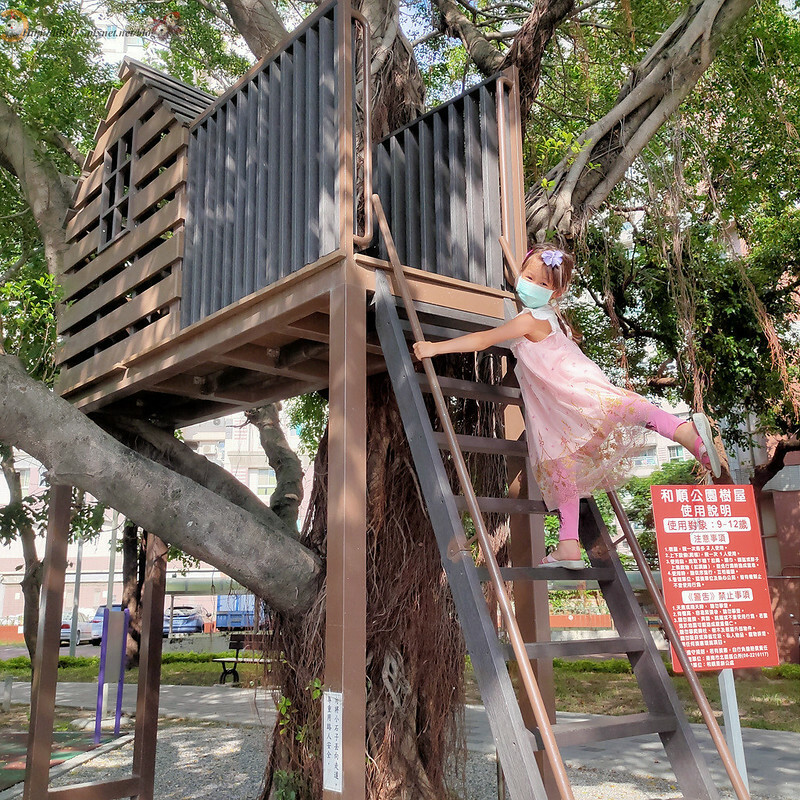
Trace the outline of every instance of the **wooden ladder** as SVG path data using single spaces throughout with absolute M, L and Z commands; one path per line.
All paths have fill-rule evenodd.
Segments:
M 544 750 L 562 800 L 574 800 L 558 747 L 654 733 L 660 737 L 684 797 L 694 800 L 716 800 L 720 797 L 711 776 L 594 500 L 581 502 L 580 535 L 592 566 L 581 571 L 530 566 L 503 568 L 498 567 L 481 513 L 546 514 L 542 500 L 476 497 L 462 451 L 491 452 L 518 458 L 528 455 L 524 441 L 455 435 L 444 397 L 464 397 L 505 405 L 523 405 L 519 388 L 437 377 L 429 359 L 423 360 L 424 373 L 415 372 L 407 340 L 452 338 L 469 331 L 455 319 L 443 322 L 441 313 L 424 316 L 428 321 L 423 327 L 411 297 L 379 201 L 375 206 L 393 268 L 396 293 L 405 298 L 399 304 L 384 273 L 376 273 L 376 327 L 444 567 L 512 800 L 547 800 L 548 796 L 535 754 Z M 647 709 L 645 713 L 595 718 L 579 722 L 551 724 L 530 661 L 563 656 L 626 652 Z M 512 580 L 517 588 L 528 581 L 597 580 L 619 634 L 617 638 L 554 642 L 524 642 L 505 583 Z M 482 583 L 491 580 L 510 644 L 502 644 L 488 609 Z M 532 730 L 527 727 L 506 663 L 514 662 L 536 721 Z M 441 453 L 449 452 L 464 494 L 453 494 Z M 422 393 L 432 393 L 444 433 L 435 433 Z M 462 513 L 468 512 L 477 531 L 471 539 L 464 530 Z M 486 566 L 478 569 L 473 556 L 473 543 L 479 546 Z M 405 319 L 401 318 L 398 306 L 405 309 Z

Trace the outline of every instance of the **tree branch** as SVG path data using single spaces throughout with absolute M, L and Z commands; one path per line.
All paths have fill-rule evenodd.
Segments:
M 174 470 L 245 510 L 264 525 L 275 525 L 274 513 L 248 488 L 222 467 L 196 452 L 188 445 L 173 436 L 171 432 L 139 419 L 114 417 L 106 426 L 102 417 L 97 421 L 116 438 L 146 457 Z M 284 532 L 297 538 L 295 526 L 287 525 Z
M 629 339 L 638 336 L 652 339 L 667 344 L 669 339 L 657 331 L 646 328 L 635 320 L 627 317 L 615 308 L 615 315 L 620 324 L 620 333 L 624 338 Z M 595 303 L 609 319 L 612 319 L 612 314 L 608 303 L 600 298 L 592 288 L 587 286 L 586 288 Z
M 439 38 L 445 35 L 444 31 L 438 30 L 433 30 L 414 40 L 410 43 L 412 48 L 414 48 L 429 41 Z
M 236 27 L 231 17 L 226 14 L 207 0 L 196 0 L 200 5 L 224 23 L 228 25 L 236 31 Z
M 23 195 L 33 214 L 43 241 L 49 271 L 55 276 L 59 273 L 63 254 L 67 247 L 64 224 L 72 197 L 65 187 L 58 169 L 28 128 L 5 100 L 0 96 L 0 163 L 10 165 L 10 170 L 19 180 Z
M 289 445 L 281 427 L 279 417 L 280 404 L 269 404 L 244 412 L 248 422 L 258 429 L 262 446 L 276 475 L 277 485 L 270 499 L 270 509 L 281 519 L 288 528 L 296 531 L 300 504 L 303 497 L 303 471 L 299 458 Z
M 493 75 L 502 68 L 504 60 L 503 54 L 490 43 L 480 30 L 459 8 L 453 0 L 434 0 L 440 12 L 442 29 L 447 34 L 460 39 L 479 71 L 485 76 Z
M 399 4 L 396 0 L 362 0 L 360 8 L 368 23 L 372 41 L 371 76 L 373 88 L 372 125 L 373 142 L 422 114 L 425 106 L 425 85 L 413 52 L 413 48 L 400 27 Z M 357 90 L 357 98 L 363 98 L 363 88 L 360 81 Z
M 24 565 L 24 574 L 21 584 L 23 599 L 23 634 L 29 654 L 33 659 L 37 647 L 40 591 L 42 579 L 42 563 L 36 551 L 36 532 L 29 521 L 20 515 L 16 526 L 22 548 Z M 23 496 L 20 476 L 16 468 L 12 447 L 0 447 L 2 471 L 9 489 L 9 505 L 22 506 Z
M 586 2 L 575 8 L 575 13 L 579 14 L 605 1 L 603 0 L 589 0 L 589 2 Z
M 56 130 L 52 130 L 45 136 L 45 140 L 64 152 L 82 170 L 85 159 L 85 155 L 81 153 L 68 137 Z
M 32 252 L 36 252 L 41 248 L 37 248 L 33 251 L 24 251 L 13 265 L 4 272 L 0 274 L 0 285 L 13 278 L 22 268 L 28 261 Z
M 519 70 L 519 79 L 522 115 L 522 120 L 526 119 L 538 93 L 543 54 L 556 29 L 574 10 L 575 0 L 536 0 L 528 18 L 522 26 L 506 56 L 503 67 L 516 65 Z
M 688 8 L 659 39 L 636 67 L 621 90 L 616 105 L 602 118 L 589 127 L 576 141 L 581 148 L 577 155 L 570 153 L 546 175 L 543 183 L 532 187 L 527 196 L 528 229 L 531 235 L 541 237 L 546 230 L 556 230 L 568 238 L 575 236 L 579 228 L 598 208 L 657 131 L 690 93 L 713 59 L 722 39 L 750 8 L 756 0 L 692 0 Z
M 263 58 L 278 44 L 284 39 L 287 34 L 283 21 L 271 0 L 224 0 L 234 26 L 244 38 L 248 46 L 257 59 Z
M 263 524 L 250 513 L 191 480 L 144 457 L 115 440 L 76 408 L 30 377 L 16 358 L 0 355 L 0 428 L 4 442 L 24 450 L 47 467 L 51 483 L 80 487 L 137 524 L 194 557 L 205 560 L 264 598 L 272 607 L 293 614 L 305 612 L 317 598 L 322 565 L 318 557 L 286 533 L 284 524 L 270 512 L 273 524 Z

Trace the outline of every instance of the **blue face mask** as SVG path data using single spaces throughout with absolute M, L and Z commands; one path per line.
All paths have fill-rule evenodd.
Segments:
M 548 289 L 519 275 L 515 288 L 519 298 L 523 305 L 532 309 L 536 309 L 546 305 L 554 294 L 554 291 Z

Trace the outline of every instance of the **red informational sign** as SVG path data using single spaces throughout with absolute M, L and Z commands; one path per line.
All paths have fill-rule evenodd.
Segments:
M 752 485 L 738 486 L 652 486 L 651 490 L 665 604 L 695 670 L 772 666 L 779 664 L 777 646 L 756 507 Z M 672 656 L 674 670 L 681 671 L 673 649 Z

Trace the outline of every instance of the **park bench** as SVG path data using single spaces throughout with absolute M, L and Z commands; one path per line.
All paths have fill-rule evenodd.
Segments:
M 235 652 L 234 656 L 215 658 L 212 660 L 222 664 L 222 672 L 219 682 L 221 684 L 225 684 L 228 676 L 232 676 L 234 684 L 240 682 L 237 666 L 240 664 L 250 663 L 255 664 L 264 664 L 267 660 L 262 657 L 251 658 L 241 658 L 240 654 L 242 650 L 252 650 L 252 634 L 236 633 L 230 634 L 229 648 Z

